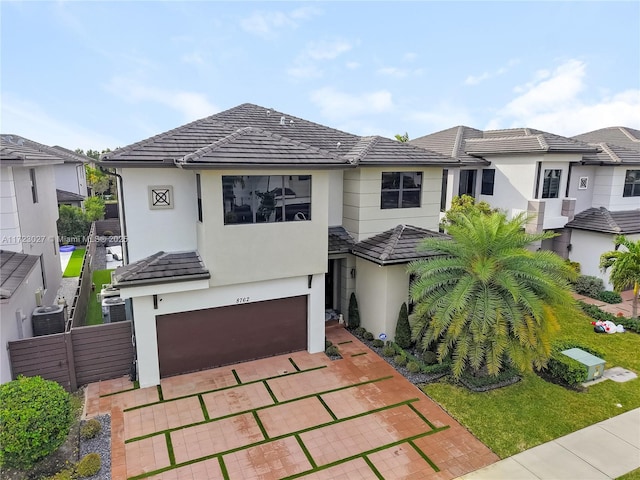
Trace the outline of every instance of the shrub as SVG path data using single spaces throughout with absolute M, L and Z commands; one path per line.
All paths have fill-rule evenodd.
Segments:
M 366 332 L 365 328 L 359 326 L 353 330 L 353 333 L 357 336 L 362 337 Z
M 102 427 L 100 423 L 97 419 L 93 418 L 85 422 L 80 429 L 80 436 L 84 439 L 90 439 L 96 437 L 99 432 L 100 432 Z
M 576 293 L 580 294 L 585 295 L 592 298 L 597 298 L 600 293 L 605 289 L 604 285 L 603 280 L 597 277 L 593 276 L 580 275 L 574 285 L 574 289 Z
M 383 340 L 379 339 L 374 339 L 372 343 L 374 347 L 378 347 L 379 348 L 384 346 L 384 344 Z
M 325 339 L 325 340 L 325 350 L 331 346 L 332 345 L 334 344 L 330 341 L 331 340 Z
M 66 205 L 61 205 L 59 208 L 59 218 L 57 221 L 57 227 L 59 235 L 62 238 L 61 243 L 83 244 L 85 238 L 88 234 L 90 229 L 90 223 L 87 219 L 85 213 L 78 207 Z
M 397 321 L 395 333 L 395 343 L 402 348 L 409 348 L 411 345 L 411 330 L 409 322 L 407 308 L 406 303 L 403 303 L 401 306 Z
M 392 345 L 386 344 L 388 345 L 385 345 L 382 351 L 382 355 L 385 357 L 390 357 L 394 356 L 396 352 Z
M 360 318 L 358 305 L 355 293 L 351 292 L 348 309 L 348 326 L 351 328 L 356 328 L 360 326 Z
M 16 380 L 0 385 L 0 446 L 0 464 L 23 469 L 28 468 L 57 449 L 64 441 L 68 434 L 72 420 L 69 395 L 58 383 L 37 377 L 21 377 Z
M 579 262 L 572 261 L 568 259 L 565 259 L 565 261 L 566 265 L 570 267 L 572 269 L 578 274 L 582 273 L 581 272 L 581 266 Z
M 461 383 L 471 390 L 474 391 L 485 391 L 514 383 L 520 379 L 518 370 L 511 366 L 507 366 L 496 375 L 476 375 L 473 371 L 466 369 L 462 374 L 460 378 Z
M 405 366 L 407 363 L 407 357 L 404 355 L 399 354 L 394 357 L 394 362 L 399 366 Z
M 587 380 L 588 370 L 586 366 L 578 361 L 563 354 L 560 352 L 573 348 L 579 348 L 599 358 L 603 358 L 602 353 L 596 349 L 582 345 L 574 341 L 567 340 L 554 342 L 552 349 L 552 354 L 545 369 L 546 372 L 554 378 L 560 380 L 570 386 L 575 386 Z
M 427 365 L 433 365 L 438 363 L 437 354 L 434 352 L 430 350 L 425 350 L 422 354 L 422 361 Z
M 363 334 L 363 338 L 368 341 L 372 341 L 374 340 L 374 336 L 373 333 L 365 331 Z
M 411 373 L 416 373 L 420 371 L 421 369 L 419 363 L 415 361 L 409 361 L 406 366 L 407 370 Z
M 610 304 L 614 304 L 621 303 L 622 299 L 619 293 L 612 291 L 603 291 L 599 293 L 597 298 L 600 300 Z
M 89 453 L 80 460 L 76 466 L 76 473 L 81 477 L 89 477 L 94 475 L 100 471 L 101 465 L 101 459 L 99 453 Z
M 332 345 L 325 350 L 326 355 L 333 357 L 334 356 L 339 356 L 339 351 L 337 347 L 338 346 Z

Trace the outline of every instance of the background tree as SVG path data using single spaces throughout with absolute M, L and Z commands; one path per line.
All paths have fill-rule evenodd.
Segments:
M 91 222 L 104 219 L 105 213 L 105 204 L 104 200 L 100 197 L 93 196 L 88 198 L 84 201 L 85 213 L 85 217 L 87 221 Z
M 57 222 L 58 235 L 60 236 L 60 243 L 67 244 L 82 244 L 86 243 L 86 238 L 90 229 L 90 223 L 87 219 L 85 214 L 80 208 L 62 204 L 59 208 L 59 218 Z
M 111 184 L 111 178 L 106 174 L 100 170 L 96 168 L 90 167 L 89 165 L 85 165 L 86 176 L 88 184 L 91 189 L 91 195 L 103 195 L 106 191 L 110 190 Z
M 457 216 L 461 214 L 469 215 L 470 214 L 475 214 L 490 215 L 500 210 L 496 209 L 492 209 L 488 203 L 483 201 L 479 202 L 476 202 L 475 198 L 464 193 L 462 196 L 455 196 L 453 197 L 450 209 L 446 212 L 441 224 L 445 230 L 447 226 L 454 222 Z
M 397 140 L 402 143 L 406 143 L 409 141 L 409 137 L 407 132 L 406 131 L 404 135 L 398 134 L 395 135 L 396 140 Z
M 411 329 L 408 317 L 408 312 L 406 303 L 403 303 L 401 306 L 396 326 L 395 335 L 395 343 L 402 348 L 406 349 L 410 347 L 412 343 L 411 334 Z
M 630 287 L 633 287 L 632 314 L 632 318 L 638 319 L 638 299 L 640 292 L 640 239 L 634 242 L 621 235 L 615 237 L 614 243 L 615 247 L 614 251 L 605 252 L 600 258 L 600 266 L 603 271 L 611 268 L 609 277 L 615 291 L 619 293 Z
M 513 365 L 521 371 L 543 368 L 550 357 L 552 336 L 559 328 L 557 317 L 561 315 L 577 315 L 578 311 L 570 289 L 570 281 L 576 279 L 576 273 L 557 255 L 550 251 L 530 251 L 526 247 L 534 242 L 553 237 L 554 233 L 526 234 L 522 228 L 529 217 L 523 214 L 508 221 L 503 213 L 498 212 L 487 215 L 460 213 L 449 226 L 450 239 L 430 238 L 423 241 L 419 249 L 440 253 L 439 257 L 416 261 L 409 265 L 409 272 L 417 274 L 410 290 L 415 304 L 413 327 L 414 337 L 421 342 L 424 350 L 435 344 L 439 360 L 451 357 L 453 374 L 457 379 L 466 368 L 478 375 L 484 372 L 495 375 L 508 366 Z

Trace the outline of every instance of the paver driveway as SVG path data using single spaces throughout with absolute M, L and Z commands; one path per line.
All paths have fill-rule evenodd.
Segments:
M 378 356 L 340 326 L 327 328 L 327 338 L 338 346 L 343 359 L 332 361 L 323 354 L 300 352 L 163 379 L 159 387 L 137 389 L 126 379 L 112 380 L 89 385 L 86 391 L 86 417 L 109 413 L 112 421 L 112 479 L 268 479 L 299 478 L 307 480 L 346 479 L 451 479 L 495 462 L 499 458 Z

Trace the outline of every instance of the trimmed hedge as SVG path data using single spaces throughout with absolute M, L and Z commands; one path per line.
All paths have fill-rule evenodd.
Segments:
M 16 380 L 0 385 L 0 446 L 0 464 L 26 470 L 57 449 L 64 441 L 69 433 L 72 417 L 69 395 L 58 383 L 38 377 L 20 377 Z
M 610 304 L 614 304 L 621 303 L 622 299 L 619 293 L 612 291 L 603 291 L 598 294 L 597 298 L 600 300 Z
M 594 276 L 580 275 L 574 284 L 574 289 L 576 293 L 588 296 L 592 298 L 597 298 L 599 294 L 605 290 L 604 284 L 603 280 Z
M 358 305 L 355 293 L 351 292 L 348 309 L 348 327 L 352 329 L 360 327 L 360 318 Z
M 574 359 L 567 356 L 560 352 L 573 348 L 578 348 L 600 358 L 604 358 L 603 353 L 591 347 L 585 346 L 573 341 L 566 340 L 554 342 L 552 349 L 552 354 L 544 371 L 554 378 L 560 380 L 570 386 L 575 386 L 586 381 L 588 374 L 588 367 Z
M 622 316 L 616 316 L 608 312 L 605 312 L 595 305 L 584 303 L 586 302 L 579 301 L 578 303 L 581 309 L 590 317 L 597 321 L 612 321 L 617 325 L 622 324 L 626 330 L 640 333 L 640 319 L 636 320 Z
M 409 323 L 407 306 L 406 303 L 403 303 L 400 309 L 396 325 L 395 336 L 395 343 L 401 347 L 405 349 L 411 347 L 412 342 L 411 335 L 411 328 Z

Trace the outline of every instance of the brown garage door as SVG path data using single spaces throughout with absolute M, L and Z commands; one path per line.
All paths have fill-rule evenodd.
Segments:
M 289 298 L 163 315 L 156 316 L 160 376 L 165 377 L 193 371 L 306 349 L 307 345 L 307 296 L 298 296 Z

